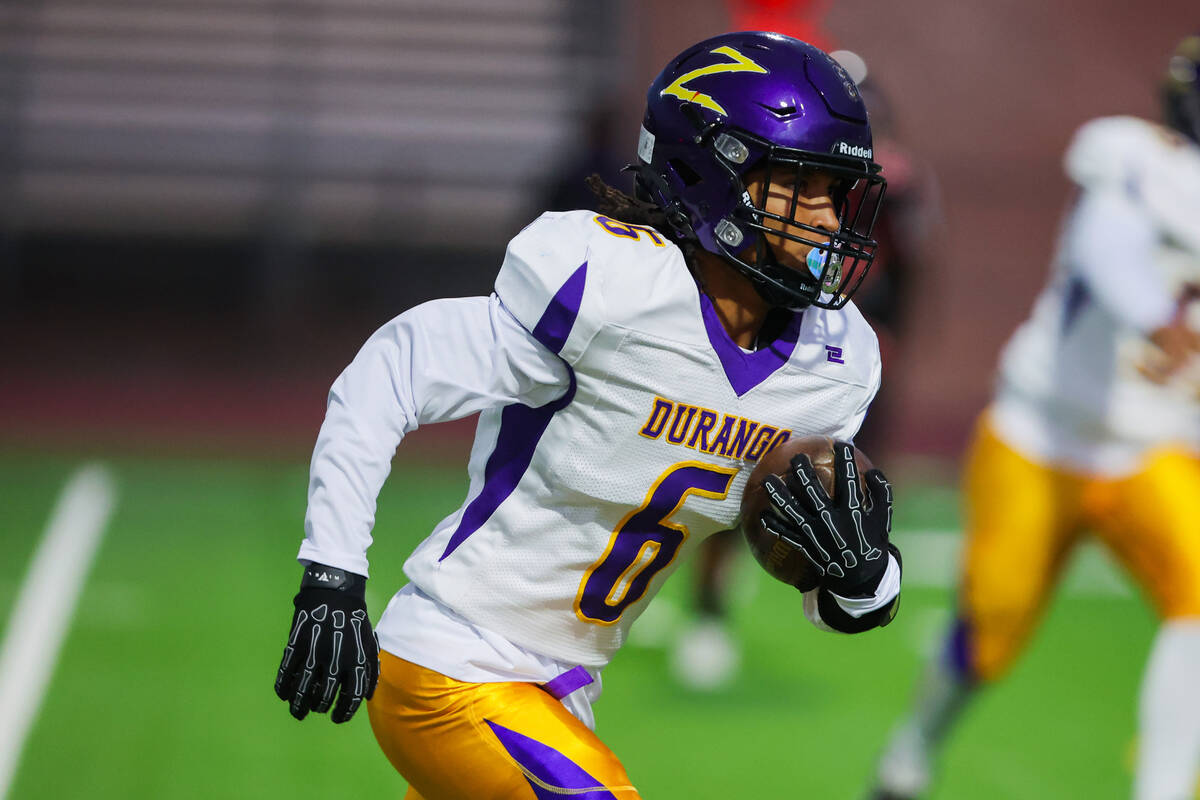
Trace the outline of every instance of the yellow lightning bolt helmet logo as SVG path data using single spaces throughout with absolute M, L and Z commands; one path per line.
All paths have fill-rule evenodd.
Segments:
M 732 47 L 722 46 L 709 51 L 713 54 L 729 57 L 733 62 L 723 62 L 695 69 L 680 76 L 666 88 L 661 91 L 660 95 L 670 95 L 687 102 L 691 102 L 713 111 L 723 116 L 728 116 L 725 108 L 709 95 L 686 87 L 686 83 L 703 76 L 731 72 L 749 72 L 767 74 L 767 70 Z

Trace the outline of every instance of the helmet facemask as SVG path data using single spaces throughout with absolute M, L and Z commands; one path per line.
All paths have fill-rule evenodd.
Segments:
M 841 157 L 774 146 L 739 131 L 734 135 L 721 134 L 714 139 L 717 160 L 726 166 L 731 185 L 741 199 L 728 216 L 714 227 L 715 241 L 723 258 L 752 281 L 762 297 L 772 305 L 796 310 L 811 305 L 833 309 L 842 308 L 861 284 L 873 260 L 877 243 L 870 237 L 887 187 L 877 165 L 866 159 Z M 804 173 L 815 169 L 832 176 L 837 182 L 831 194 L 840 226 L 833 232 L 795 220 L 802 203 L 800 184 Z M 781 263 L 767 238 L 772 236 L 810 246 L 806 265 L 794 267 Z M 768 194 L 773 183 L 793 186 L 787 216 L 767 211 Z M 750 168 L 739 171 L 729 157 L 731 150 L 736 156 L 743 137 L 766 154 Z M 759 197 L 752 197 L 746 185 L 745 177 L 761 169 Z M 753 261 L 746 258 L 753 246 Z

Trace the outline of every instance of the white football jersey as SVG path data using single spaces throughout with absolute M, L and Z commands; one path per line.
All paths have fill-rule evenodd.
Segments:
M 481 411 L 469 466 L 470 486 L 462 506 L 442 520 L 405 563 L 405 573 L 423 593 L 468 621 L 532 651 L 572 664 L 602 667 L 625 640 L 629 628 L 671 572 L 703 538 L 735 525 L 745 480 L 761 455 L 792 437 L 816 434 L 852 439 L 880 382 L 880 362 L 875 334 L 851 304 L 838 312 L 811 308 L 791 316 L 776 340 L 748 353 L 733 343 L 688 269 L 680 250 L 651 228 L 628 225 L 588 211 L 545 214 L 511 241 L 491 300 L 441 301 L 450 319 L 472 305 L 475 322 L 443 324 L 444 333 L 409 343 L 405 337 L 441 323 L 427 309 L 424 323 L 405 327 L 403 315 L 376 335 L 335 386 L 314 457 L 306 541 L 299 556 L 364 573 L 379 475 L 359 478 L 365 461 L 386 476 L 386 452 L 414 425 Z M 397 356 L 426 366 L 380 367 L 382 380 L 357 377 Z M 388 612 L 378 625 L 381 641 L 405 622 Z M 362 430 L 377 426 L 381 445 L 363 444 Z M 529 344 L 488 345 L 510 339 L 515 327 Z M 381 394 L 375 412 L 359 411 L 376 402 L 353 398 Z M 514 350 L 540 347 L 540 355 Z
M 1156 355 L 1145 334 L 1173 319 L 1191 286 L 1200 285 L 1200 148 L 1163 127 L 1130 116 L 1094 120 L 1080 129 L 1066 155 L 1067 172 L 1080 189 L 1079 200 L 1066 221 L 1050 282 L 1036 301 L 1031 317 L 1014 333 L 1002 357 L 993 421 L 1000 436 L 1034 459 L 1099 474 L 1119 474 L 1134 470 L 1147 450 L 1163 443 L 1188 441 L 1200 430 L 1199 371 L 1185 369 L 1163 386 L 1148 380 L 1141 371 Z

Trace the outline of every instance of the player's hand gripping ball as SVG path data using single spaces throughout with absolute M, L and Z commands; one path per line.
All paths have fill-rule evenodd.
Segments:
M 753 470 L 744 493 L 741 507 L 742 531 L 756 560 L 770 575 L 805 592 L 820 585 L 846 597 L 872 592 L 886 569 L 891 512 L 891 488 L 880 470 L 874 468 L 869 459 L 852 445 L 822 435 L 792 439 L 764 456 Z

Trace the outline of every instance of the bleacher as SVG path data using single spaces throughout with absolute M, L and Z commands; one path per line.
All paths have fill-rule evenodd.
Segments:
M 478 242 L 494 242 L 511 232 L 512 216 L 528 205 L 530 191 L 575 135 L 578 113 L 592 102 L 611 63 L 612 3 L 548 0 L 27 0 L 0 8 L 0 222 L 9 232 L 234 237 L 274 235 L 314 242 L 393 242 L 423 246 L 462 238 L 464 221 Z

